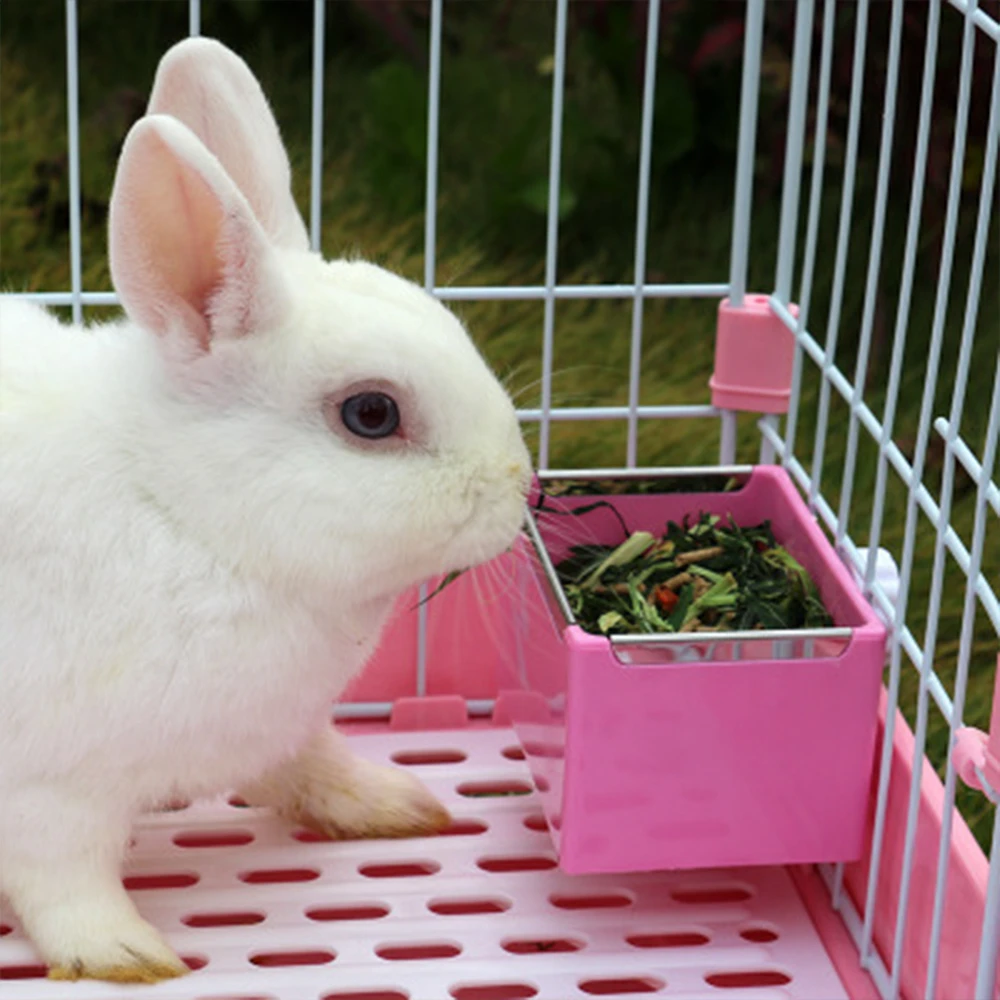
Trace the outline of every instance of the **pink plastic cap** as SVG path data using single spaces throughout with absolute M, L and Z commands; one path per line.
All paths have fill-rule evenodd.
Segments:
M 767 295 L 753 294 L 745 296 L 742 307 L 733 307 L 728 298 L 721 300 L 718 314 L 714 372 L 709 382 L 713 405 L 725 409 L 778 414 L 787 412 L 790 398 L 795 339 L 786 326 L 770 309 Z M 797 316 L 797 306 L 791 305 L 790 311 Z
M 997 673 L 995 674 L 993 704 L 991 717 L 990 730 L 985 749 L 985 758 L 983 770 L 985 776 L 993 788 L 1000 790 L 1000 656 L 997 658 Z
M 963 727 L 956 732 L 956 743 L 952 753 L 952 758 L 957 774 L 966 785 L 985 792 L 979 774 L 983 776 L 994 791 L 1000 790 L 1000 657 L 998 657 L 998 668 L 995 685 L 990 730 L 987 734 L 975 727 Z

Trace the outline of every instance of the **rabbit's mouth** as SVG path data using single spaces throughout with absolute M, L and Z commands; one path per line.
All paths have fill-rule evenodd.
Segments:
M 441 554 L 447 565 L 441 567 L 440 572 L 463 570 L 486 562 L 508 549 L 522 530 L 529 475 L 523 475 L 520 467 L 512 462 L 502 483 L 507 489 L 497 490 L 496 479 L 489 487 L 481 483 L 470 489 L 469 510 L 465 516 L 454 528 Z

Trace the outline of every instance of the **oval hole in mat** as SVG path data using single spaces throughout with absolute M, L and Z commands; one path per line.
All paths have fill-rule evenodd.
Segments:
M 455 820 L 449 827 L 441 831 L 439 835 L 444 836 L 458 836 L 477 835 L 485 833 L 488 829 L 488 824 L 476 819 L 472 819 L 461 818 Z
M 21 964 L 17 965 L 8 965 L 0 966 L 0 981 L 7 980 L 42 979 L 46 978 L 48 970 L 47 966 L 39 964 Z
M 551 790 L 551 783 L 543 775 L 533 775 L 533 781 L 535 786 L 540 793 L 545 793 Z
M 681 932 L 629 935 L 626 939 L 627 943 L 637 948 L 646 949 L 659 949 L 689 947 L 707 945 L 710 941 L 709 935 L 696 931 Z
M 4 924 L 0 924 L 0 937 L 2 937 L 12 933 L 13 929 L 11 926 Z
M 255 994 L 251 995 L 237 994 L 230 994 L 215 994 L 208 996 L 199 996 L 198 1000 L 278 1000 L 272 995 Z
M 384 918 L 390 914 L 390 908 L 382 904 L 373 903 L 324 907 L 313 907 L 305 911 L 305 916 L 311 920 L 325 922 L 334 921 L 369 920 Z
M 683 903 L 700 903 L 707 904 L 739 902 L 752 898 L 753 893 L 748 887 L 737 885 L 721 885 L 719 886 L 709 886 L 672 889 L 670 895 L 675 901 Z
M 427 906 L 430 911 L 438 915 L 449 916 L 459 916 L 492 914 L 504 912 L 510 908 L 511 904 L 509 900 L 498 898 L 470 898 L 466 899 L 439 899 L 428 902 Z
M 187 967 L 193 971 L 196 971 L 205 967 L 209 964 L 208 959 L 201 956 L 182 956 L 181 959 Z
M 532 814 L 524 818 L 523 824 L 527 829 L 538 832 L 548 832 L 549 828 L 548 824 L 543 814 Z
M 315 966 L 328 964 L 334 961 L 336 956 L 334 952 L 325 950 L 270 952 L 256 953 L 249 956 L 249 961 L 256 966 L 263 967 Z
M 464 762 L 468 757 L 462 750 L 447 748 L 429 748 L 420 750 L 400 751 L 393 754 L 390 758 L 394 763 L 405 766 L 455 764 Z
M 318 831 L 307 829 L 302 829 L 293 832 L 292 837 L 296 840 L 303 843 L 308 843 L 331 842 L 333 839 Z
M 658 992 L 665 986 L 664 981 L 647 977 L 630 977 L 614 979 L 592 979 L 583 981 L 578 984 L 580 990 L 588 995 L 603 996 L 616 996 L 626 994 L 646 994 Z
M 228 803 L 231 807 L 238 808 L 250 808 L 249 804 L 245 800 L 238 796 L 232 796 L 228 799 Z
M 633 901 L 632 897 L 621 891 L 601 894 L 575 895 L 558 894 L 550 896 L 549 900 L 553 906 L 566 910 L 603 909 L 624 907 L 632 905 Z
M 776 970 L 747 970 L 743 971 L 710 974 L 705 976 L 705 981 L 713 987 L 725 989 L 739 989 L 786 985 L 792 981 L 790 976 Z
M 365 864 L 359 867 L 359 873 L 366 877 L 373 878 L 416 877 L 433 875 L 440 870 L 440 865 L 431 861 L 398 861 L 393 862 Z
M 178 872 L 174 873 L 135 875 L 128 876 L 123 879 L 123 885 L 128 890 L 176 889 L 189 887 L 199 883 L 199 876 L 193 873 Z
M 409 1000 L 410 995 L 396 990 L 371 990 L 353 991 L 329 993 L 322 995 L 321 1000 Z
M 525 760 L 525 754 L 520 746 L 513 745 L 504 748 L 501 752 L 503 757 L 509 760 L 521 761 Z
M 254 884 L 293 883 L 311 881 L 317 879 L 320 873 L 314 869 L 300 868 L 302 869 L 272 869 L 256 870 L 240 873 L 238 877 L 245 883 Z
M 493 873 L 507 873 L 551 870 L 557 866 L 557 862 L 549 856 L 527 856 L 480 858 L 476 864 L 481 870 Z
M 461 954 L 461 947 L 451 942 L 430 942 L 428 943 L 412 943 L 388 945 L 380 945 L 375 948 L 375 953 L 382 959 L 392 961 L 404 961 L 453 958 Z
M 214 831 L 182 831 L 173 836 L 172 841 L 176 846 L 184 848 L 219 847 L 238 846 L 252 843 L 256 837 L 249 831 L 241 830 L 218 830 Z
M 565 755 L 563 747 L 557 744 L 538 741 L 526 741 L 523 745 L 523 751 L 528 757 L 532 757 L 550 759 L 562 759 Z
M 529 1000 L 537 995 L 537 988 L 525 983 L 497 983 L 477 985 L 473 984 L 453 987 L 450 991 L 450 996 L 456 1000 Z
M 741 938 L 749 942 L 756 943 L 769 943 L 777 940 L 779 936 L 778 932 L 769 927 L 761 926 L 751 926 L 743 929 L 739 932 Z
M 239 926 L 248 926 L 262 923 L 265 919 L 265 913 L 249 911 L 236 912 L 238 911 L 221 912 L 208 912 L 191 914 L 182 918 L 182 923 L 188 927 L 197 928 Z
M 579 951 L 584 947 L 584 942 L 569 938 L 562 938 L 542 939 L 536 938 L 534 939 L 509 939 L 502 942 L 502 947 L 509 953 L 517 955 L 531 955 L 549 953 L 567 953 Z
M 512 779 L 501 779 L 503 780 L 465 782 L 458 785 L 456 790 L 461 796 L 473 798 L 498 797 L 517 796 L 530 794 L 534 788 L 527 781 Z

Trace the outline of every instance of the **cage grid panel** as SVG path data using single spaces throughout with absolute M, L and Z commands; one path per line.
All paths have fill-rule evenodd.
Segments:
M 902 652 L 906 652 L 919 673 L 915 756 L 924 757 L 931 693 L 949 724 L 951 746 L 961 723 L 973 616 L 978 597 L 1000 633 L 996 596 L 981 567 L 996 448 L 997 399 L 1000 395 L 1000 359 L 994 379 L 992 414 L 980 462 L 972 466 L 977 493 L 974 542 L 970 553 L 949 526 L 959 419 L 963 410 L 990 224 L 1000 124 L 1000 59 L 994 46 L 994 68 L 972 264 L 964 313 L 958 371 L 947 429 L 944 475 L 939 506 L 923 488 L 924 460 L 933 422 L 933 405 L 952 271 L 971 94 L 972 50 L 985 24 L 977 24 L 976 5 L 953 4 L 964 13 L 962 56 L 948 202 L 929 363 L 914 459 L 900 463 L 909 494 L 898 601 L 886 608 L 896 629 L 891 643 L 890 704 L 898 703 Z M 843 550 L 851 551 L 847 531 L 860 431 L 865 428 L 880 447 L 868 551 L 853 550 L 854 563 L 872 592 L 900 372 L 907 333 L 907 315 L 922 203 L 927 136 L 933 89 L 940 4 L 930 3 L 915 168 L 885 414 L 881 422 L 862 402 L 868 364 L 876 293 L 879 283 L 899 67 L 902 2 L 893 4 L 874 220 L 871 229 L 863 320 L 853 381 L 833 365 L 838 324 L 830 321 L 822 361 L 823 416 L 817 429 L 816 456 L 808 485 L 810 496 Z M 878 890 L 895 714 L 890 709 L 881 762 L 871 871 L 863 907 L 864 923 L 859 943 L 863 962 L 878 970 L 880 983 L 889 996 L 900 994 L 921 789 L 920 768 L 914 766 L 910 789 L 900 902 L 887 969 L 877 969 L 882 960 L 873 948 L 875 901 Z M 933 669 L 945 551 L 955 554 L 968 577 L 954 699 L 949 697 Z M 837 389 L 849 402 L 848 447 L 839 502 L 823 511 L 818 496 L 826 404 L 834 374 L 840 375 Z M 937 529 L 929 615 L 922 643 L 907 628 L 907 604 L 914 558 L 915 524 L 922 506 Z M 946 763 L 944 824 L 936 868 L 929 965 L 924 990 L 935 996 L 940 953 L 955 774 L 951 760 Z M 800 342 L 797 364 L 802 365 L 806 346 L 816 347 L 801 311 L 795 318 L 780 273 L 774 298 L 775 310 Z M 981 972 L 991 971 L 977 983 L 977 996 L 993 992 L 997 945 L 987 918 L 981 931 Z M 795 404 L 783 439 L 769 426 L 761 431 L 802 483 L 804 470 L 793 453 Z M 847 253 L 845 220 L 853 192 L 845 185 L 837 253 L 837 282 Z M 868 3 L 860 3 L 857 10 L 855 72 L 861 68 Z M 852 156 L 860 108 L 861 79 L 855 75 L 849 132 Z M 779 262 L 794 253 L 794 227 L 782 228 Z M 794 81 L 808 79 L 808 62 L 797 51 L 793 68 Z M 797 202 L 799 174 L 790 179 Z M 822 160 L 815 161 L 813 179 L 822 172 Z M 825 81 L 820 80 L 820 102 L 825 99 Z M 788 198 L 790 178 L 786 173 L 784 193 Z M 819 210 L 814 200 L 809 215 Z M 1000 862 L 993 850 L 993 867 Z
M 992 383 L 991 416 L 980 443 L 961 434 L 972 346 L 996 337 L 977 316 L 996 201 L 995 180 L 1000 114 L 1000 23 L 975 0 L 930 0 L 913 179 L 886 397 L 880 415 L 865 395 L 876 289 L 881 279 L 886 204 L 905 199 L 890 184 L 903 2 L 893 0 L 874 218 L 865 248 L 851 240 L 871 3 L 797 0 L 795 42 L 773 312 L 796 337 L 795 390 L 785 425 L 770 416 L 759 421 L 761 459 L 781 461 L 798 483 L 881 614 L 893 625 L 887 734 L 879 767 L 872 871 L 865 898 L 856 905 L 844 888 L 843 869 L 824 870 L 836 906 L 855 933 L 863 962 L 886 997 L 909 989 L 935 996 L 956 777 L 951 760 L 935 761 L 944 767 L 944 830 L 937 855 L 927 982 L 904 984 L 905 932 L 911 907 L 900 906 L 892 954 L 876 948 L 874 920 L 895 716 L 904 670 L 912 667 L 919 682 L 902 901 L 910 892 L 920 791 L 919 774 L 932 710 L 948 722 L 950 746 L 964 718 L 973 619 L 978 609 L 1000 636 L 1000 602 L 982 564 L 996 538 L 1000 505 L 995 469 L 1000 401 L 1000 358 Z M 445 301 L 532 300 L 544 302 L 541 405 L 519 411 L 523 422 L 541 424 L 541 466 L 548 465 L 548 430 L 555 421 L 617 420 L 629 428 L 623 464 L 636 465 L 636 430 L 640 421 L 708 417 L 719 420 L 721 462 L 732 463 L 736 448 L 736 414 L 708 405 L 643 406 L 640 391 L 643 300 L 677 297 L 741 298 L 746 295 L 758 102 L 766 0 L 747 0 L 730 271 L 727 282 L 646 282 L 645 253 L 652 132 L 654 45 L 647 46 L 642 104 L 642 150 L 635 220 L 635 275 L 632 283 L 562 284 L 557 258 L 563 85 L 569 0 L 554 0 L 553 79 L 544 283 L 537 285 L 440 286 L 436 283 L 438 154 L 441 114 L 443 0 L 431 0 L 424 285 Z M 926 383 L 914 453 L 909 455 L 899 446 L 897 410 L 907 337 L 915 250 L 922 233 L 926 151 L 941 27 L 947 19 L 961 18 L 963 42 L 945 222 Z M 633 303 L 628 406 L 554 406 L 551 386 L 556 301 L 629 298 Z M 824 326 L 816 327 L 812 311 L 826 150 L 821 128 L 815 129 L 806 210 L 801 211 L 806 122 L 815 81 L 815 118 L 826 125 L 836 15 L 849 8 L 855 17 L 843 189 L 839 205 L 832 293 Z M 969 106 L 978 97 L 970 85 L 974 45 L 985 40 L 992 46 L 993 72 L 971 276 L 966 292 L 958 378 L 947 418 L 933 412 L 956 252 Z M 69 305 L 77 321 L 87 306 L 117 304 L 115 293 L 83 289 L 81 249 L 79 46 L 76 0 L 65 0 L 70 289 L 40 291 L 28 296 L 48 305 Z M 917 532 L 928 524 L 933 530 L 937 586 L 950 559 L 966 579 L 954 688 L 935 671 L 939 612 L 932 599 L 923 634 L 910 601 Z M 325 0 L 314 0 L 309 224 L 312 244 L 319 247 L 321 222 Z M 876 576 L 876 561 L 885 526 L 883 505 L 889 484 L 898 481 L 908 493 L 898 595 L 887 592 Z M 995 818 L 989 888 L 983 925 L 977 997 L 995 994 L 996 934 L 1000 900 L 1000 823 Z M 837 361 L 849 262 L 868 255 L 860 343 L 852 374 Z M 138 859 L 159 846 L 176 853 L 158 834 L 188 819 L 209 829 L 229 823 L 230 807 L 219 805 L 154 819 L 140 829 Z M 867 536 L 850 528 L 861 441 L 878 447 L 874 500 Z M 824 452 L 838 430 L 830 407 L 839 400 L 847 406 L 848 445 L 839 497 L 823 489 Z M 975 485 L 972 540 L 967 543 L 949 519 L 959 466 Z M 803 378 L 814 373 L 820 378 L 818 408 L 810 455 L 799 451 Z M 333 851 L 325 845 L 282 845 L 274 822 L 255 815 L 247 820 L 269 851 Z M 420 609 L 415 670 L 419 693 L 427 690 L 427 608 Z M 928 452 L 938 439 L 944 444 L 942 483 L 937 491 L 927 480 Z M 345 716 L 386 716 L 392 702 L 341 706 Z M 188 30 L 200 33 L 204 6 L 199 0 L 188 0 Z M 0 941 L 0 954 L 26 955 L 23 944 L 10 934 Z M 477 715 L 491 712 L 492 700 L 479 700 L 469 707 Z M 74 987 L 80 997 L 106 995 L 90 984 Z M 782 986 L 746 989 L 747 997 L 771 995 Z M 651 0 L 647 24 L 656 26 L 660 0 Z M 815 58 L 814 24 L 820 24 L 818 69 Z M 797 243 L 803 217 L 807 239 L 800 254 Z M 562 987 L 539 981 L 540 996 Z M 533 872 L 524 879 L 557 879 L 555 874 Z M 666 972 L 668 994 L 681 981 Z M 233 936 L 249 941 L 257 933 L 242 929 Z M 452 850 L 459 837 L 434 849 Z M 223 856 L 205 849 L 215 866 Z M 26 979 L 32 990 L 50 988 Z
M 141 989 L 152 1000 L 234 1000 L 251 995 L 283 1000 L 315 1000 L 377 991 L 414 1000 L 450 1000 L 463 995 L 558 1000 L 597 995 L 715 996 L 730 988 L 753 1000 L 847 996 L 816 935 L 789 875 L 780 868 L 610 876 L 566 876 L 557 870 L 528 766 L 510 749 L 517 746 L 513 732 L 498 728 L 471 728 L 452 732 L 370 734 L 351 737 L 359 753 L 376 762 L 439 761 L 411 764 L 457 819 L 453 835 L 402 841 L 321 842 L 262 810 L 234 807 L 224 799 L 150 816 L 137 825 L 126 871 L 141 913 L 155 923 L 195 970 L 191 976 Z M 16 929 L 0 938 L 0 973 L 23 976 L 2 989 L 19 1000 L 108 1000 L 136 994 L 136 988 L 86 982 L 69 985 L 40 979 L 33 952 Z

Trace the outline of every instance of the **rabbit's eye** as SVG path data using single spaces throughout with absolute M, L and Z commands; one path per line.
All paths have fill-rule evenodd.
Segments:
M 352 396 L 345 400 L 341 407 L 341 419 L 345 427 L 352 433 L 360 437 L 371 439 L 385 438 L 396 432 L 400 423 L 399 409 L 395 401 L 383 392 L 368 391 Z

